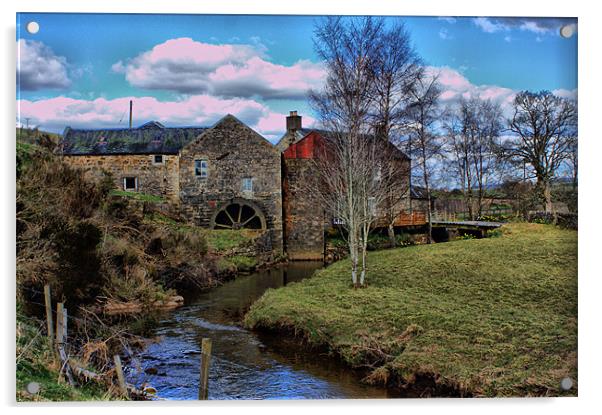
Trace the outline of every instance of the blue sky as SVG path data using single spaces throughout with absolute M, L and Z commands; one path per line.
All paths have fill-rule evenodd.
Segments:
M 225 112 L 231 112 L 272 140 L 284 131 L 284 116 L 290 110 L 298 110 L 311 124 L 312 115 L 304 97 L 306 89 L 319 87 L 324 74 L 313 49 L 312 32 L 319 17 L 309 16 L 44 14 L 21 14 L 16 17 L 20 57 L 18 98 L 20 119 L 30 118 L 30 124 L 60 132 L 66 125 L 95 127 L 122 126 L 128 99 L 134 97 L 136 125 L 153 118 L 169 125 L 211 124 Z M 440 72 L 446 99 L 452 100 L 463 94 L 479 94 L 508 104 L 516 91 L 549 89 L 563 96 L 577 96 L 577 34 L 568 39 L 559 36 L 560 25 L 577 23 L 575 19 L 401 17 L 388 19 L 392 22 L 401 18 L 405 23 L 416 49 L 427 65 Z M 28 33 L 24 26 L 31 21 L 39 22 L 40 30 L 35 34 Z

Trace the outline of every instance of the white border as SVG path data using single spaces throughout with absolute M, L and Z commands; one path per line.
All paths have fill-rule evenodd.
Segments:
M 3 41 L 4 51 L 1 68 L 5 94 L 2 104 L 4 135 L 0 140 L 2 161 L 3 195 L 2 207 L 4 222 L 1 252 L 5 271 L 2 275 L 3 288 L 2 355 L 5 359 L 0 380 L 5 404 L 11 412 L 16 409 L 14 402 L 14 285 L 15 175 L 14 171 L 15 69 L 15 15 L 17 11 L 48 12 L 165 13 L 294 14 L 340 14 L 506 16 L 575 16 L 579 18 L 580 185 L 579 278 L 579 398 L 547 399 L 439 400 L 269 402 L 144 403 L 112 404 L 56 404 L 20 407 L 19 412 L 81 413 L 82 409 L 92 414 L 99 414 L 108 411 L 139 411 L 148 414 L 164 414 L 167 408 L 176 407 L 178 412 L 196 413 L 200 411 L 260 414 L 285 412 L 289 415 L 320 411 L 360 414 L 379 412 L 414 413 L 418 411 L 468 414 L 522 412 L 570 413 L 593 412 L 593 408 L 599 407 L 600 350 L 600 271 L 596 260 L 600 235 L 597 219 L 601 217 L 599 197 L 601 141 L 599 123 L 598 102 L 601 95 L 600 80 L 594 75 L 602 72 L 598 40 L 602 39 L 600 17 L 592 2 L 550 0 L 535 3 L 522 0 L 506 0 L 502 2 L 432 0 L 428 1 L 358 0 L 321 0 L 273 1 L 223 0 L 206 3 L 182 0 L 155 1 L 125 0 L 89 0 L 76 2 L 64 0 L 23 0 L 9 4 L 5 0 L 2 4 Z

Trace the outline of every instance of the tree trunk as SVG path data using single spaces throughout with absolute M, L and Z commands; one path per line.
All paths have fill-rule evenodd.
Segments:
M 390 223 L 388 226 L 388 235 L 390 248 L 394 248 L 396 247 L 396 243 L 395 232 L 393 223 Z
M 425 171 L 424 177 L 425 187 L 427 198 L 427 220 L 428 228 L 427 243 L 430 244 L 432 243 L 432 211 L 431 194 L 429 184 L 428 176 Z
M 551 192 L 551 187 L 548 179 L 543 182 L 543 194 L 545 202 L 545 209 L 546 213 L 553 213 L 553 208 Z

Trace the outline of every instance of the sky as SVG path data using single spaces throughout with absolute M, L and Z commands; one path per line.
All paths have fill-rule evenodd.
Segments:
M 321 17 L 314 16 L 88 14 L 46 14 L 22 13 L 17 15 L 17 125 L 38 126 L 43 130 L 61 133 L 66 126 L 82 128 L 125 128 L 128 123 L 129 100 L 133 100 L 133 125 L 137 126 L 154 119 L 168 126 L 209 126 L 230 112 L 274 143 L 285 131 L 285 116 L 294 109 L 303 117 L 303 125 L 309 127 L 316 122 L 306 99 L 308 90 L 322 87 L 326 73 L 314 50 L 313 32 Z M 577 20 L 572 18 L 412 17 L 387 17 L 387 23 L 404 22 L 416 50 L 430 70 L 438 74 L 443 90 L 442 103 L 452 103 L 460 97 L 478 96 L 499 102 L 507 112 L 514 96 L 520 90 L 550 90 L 559 96 L 577 98 Z M 570 25 L 575 34 L 569 38 L 560 36 L 560 27 Z M 27 22 L 39 23 L 39 31 L 33 35 L 26 30 Z

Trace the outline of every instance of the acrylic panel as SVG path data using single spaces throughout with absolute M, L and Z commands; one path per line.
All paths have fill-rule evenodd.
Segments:
M 577 18 L 465 17 L 19 13 L 17 17 L 17 118 L 16 122 L 17 192 L 17 401 L 117 400 L 338 399 L 378 398 L 577 396 Z

